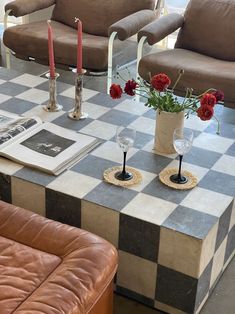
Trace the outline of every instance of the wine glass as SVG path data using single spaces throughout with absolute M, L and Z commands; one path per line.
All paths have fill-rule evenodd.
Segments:
M 121 126 L 119 127 L 117 127 L 116 136 L 116 141 L 120 147 L 123 152 L 123 157 L 124 155 L 123 162 L 123 167 L 122 171 L 118 171 L 115 175 L 115 178 L 119 180 L 125 181 L 129 180 L 133 178 L 133 175 L 130 173 L 126 171 L 126 159 L 127 151 L 133 146 L 136 134 L 136 131 L 133 129 Z
M 174 130 L 173 139 L 173 144 L 176 151 L 179 155 L 179 167 L 178 174 L 175 174 L 170 177 L 170 180 L 175 183 L 180 184 L 185 184 L 188 180 L 185 176 L 181 175 L 181 170 L 183 155 L 187 153 L 188 153 L 191 148 L 193 141 L 193 131 L 188 129 L 181 129 L 179 128 Z

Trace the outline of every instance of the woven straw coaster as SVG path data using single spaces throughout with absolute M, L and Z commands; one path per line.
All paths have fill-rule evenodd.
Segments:
M 133 177 L 133 178 L 127 181 L 122 181 L 115 178 L 115 173 L 119 172 L 117 171 L 122 171 L 122 166 L 118 166 L 110 168 L 109 168 L 104 171 L 103 176 L 105 181 L 112 184 L 125 187 L 139 184 L 142 180 L 142 176 L 140 172 L 135 169 L 130 167 L 126 167 L 126 171 L 132 173 Z
M 169 168 L 171 169 L 164 169 L 159 175 L 159 180 L 164 184 L 174 189 L 181 190 L 188 190 L 193 188 L 197 185 L 198 181 L 196 177 L 193 174 L 186 170 L 182 171 L 182 175 L 186 177 L 187 177 L 188 180 L 189 181 L 184 184 L 179 184 L 175 183 L 170 180 L 171 175 L 177 174 L 178 173 L 178 169 L 174 168 Z

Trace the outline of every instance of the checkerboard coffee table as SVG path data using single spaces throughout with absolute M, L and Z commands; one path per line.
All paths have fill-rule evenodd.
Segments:
M 122 294 L 171 314 L 190 313 L 198 313 L 234 254 L 235 248 L 235 125 L 221 124 L 221 136 L 215 135 L 216 125 L 212 122 L 202 122 L 195 115 L 186 120 L 186 127 L 193 129 L 195 138 L 192 150 L 184 157 L 183 168 L 195 174 L 199 181 L 198 186 L 191 191 L 180 191 L 172 190 L 160 183 L 158 179 L 159 172 L 167 167 L 177 167 L 176 156 L 161 156 L 153 153 L 152 148 L 155 123 L 155 114 L 153 110 L 146 107 L 142 104 L 126 98 L 115 101 L 108 96 L 95 91 L 84 89 L 84 110 L 89 113 L 89 118 L 82 121 L 75 121 L 68 119 L 66 111 L 72 109 L 74 102 L 74 87 L 58 82 L 58 100 L 64 107 L 64 112 L 48 113 L 42 110 L 42 106 L 48 99 L 48 83 L 46 79 L 26 74 L 21 74 L 1 68 L 0 73 L 0 109 L 28 116 L 37 115 L 43 119 L 64 127 L 100 138 L 103 143 L 74 166 L 57 177 L 27 168 L 3 158 L 0 159 L 0 193 L 1 199 L 26 208 L 56 220 L 88 230 L 103 237 L 115 245 L 119 251 L 119 268 L 116 280 L 116 291 Z M 143 177 L 143 181 L 139 186 L 124 188 L 110 185 L 102 180 L 103 170 L 122 163 L 122 153 L 115 142 L 116 125 L 136 127 L 137 135 L 134 147 L 128 154 L 127 164 L 139 170 Z

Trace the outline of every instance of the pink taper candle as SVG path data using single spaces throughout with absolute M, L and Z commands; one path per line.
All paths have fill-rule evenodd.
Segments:
M 78 26 L 77 33 L 77 73 L 82 73 L 82 22 L 78 19 L 76 19 L 77 24 L 78 22 L 77 28 Z
M 49 59 L 50 78 L 53 79 L 55 78 L 55 66 L 54 57 L 53 40 L 53 36 L 52 32 L 51 21 L 49 20 L 47 21 L 48 25 L 48 43 Z

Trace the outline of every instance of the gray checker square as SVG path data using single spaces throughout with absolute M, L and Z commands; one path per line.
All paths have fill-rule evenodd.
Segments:
M 222 155 L 222 154 L 204 149 L 196 147 L 192 147 L 190 151 L 186 154 L 185 153 L 184 159 L 183 157 L 184 162 L 190 163 L 198 166 L 210 169 Z
M 226 154 L 231 156 L 235 157 L 235 143 L 233 144 L 232 144 L 226 152 Z
M 225 124 L 221 123 L 220 128 L 220 136 L 228 138 L 235 139 L 235 126 L 232 124 L 225 123 L 227 124 Z M 212 134 L 216 134 L 217 128 L 217 124 L 215 123 L 211 123 L 206 129 L 204 132 L 210 133 Z
M 234 197 L 235 195 L 235 177 L 231 175 L 226 174 L 212 170 L 210 170 L 203 178 L 199 183 L 199 186 L 203 188 L 207 189 L 220 193 Z
M 115 162 L 97 157 L 92 155 L 88 155 L 74 166 L 70 169 L 70 170 L 92 177 L 103 180 L 103 171 L 111 167 L 118 166 L 119 166 L 119 164 Z
M 139 116 L 129 113 L 114 109 L 110 111 L 109 111 L 100 117 L 99 118 L 98 120 L 115 125 L 123 126 L 127 126 L 132 122 L 138 118 Z
M 57 94 L 59 94 L 63 92 L 71 87 L 71 85 L 61 82 L 57 80 L 56 82 L 56 86 Z M 49 89 L 49 81 L 47 82 L 45 82 L 39 85 L 37 85 L 37 89 L 44 90 L 44 91 L 48 91 Z
M 68 116 L 68 115 L 67 111 L 66 113 L 60 116 L 54 120 L 52 122 L 55 124 L 63 127 L 69 129 L 76 131 L 78 131 L 80 130 L 94 120 L 90 118 L 89 117 L 83 120 L 78 120 L 80 121 L 70 119 Z
M 3 68 L 3 66 L 0 70 L 0 75 L 2 80 L 8 81 L 13 79 L 19 76 L 20 74 L 20 73 L 14 70 L 10 70 L 6 68 Z
M 62 105 L 63 107 L 63 111 L 66 111 L 67 112 L 73 109 L 74 107 L 74 100 L 71 98 L 65 96 L 59 95 L 58 94 L 57 99 L 58 104 Z M 43 105 L 47 105 L 48 103 L 48 101 L 47 101 L 42 104 Z
M 172 202 L 176 204 L 180 204 L 183 200 L 190 192 L 189 190 L 181 191 L 172 189 L 166 186 L 160 182 L 158 177 L 154 179 L 142 190 L 142 194 L 143 193 L 156 197 L 163 199 L 167 201 Z
M 144 117 L 149 118 L 155 120 L 156 120 L 156 111 L 154 109 L 150 108 L 148 111 L 143 114 Z
M 119 243 L 118 245 L 119 249 L 135 255 L 151 261 L 156 262 L 158 258 L 159 245 L 160 233 L 160 227 L 156 225 L 121 213 L 120 216 L 119 239 Z
M 16 98 L 12 98 L 0 104 L 0 109 L 5 110 L 12 113 L 19 114 L 19 115 L 24 113 L 29 110 L 30 110 L 38 105 L 37 104 L 24 100 Z
M 233 227 L 230 231 L 228 235 L 227 243 L 226 247 L 224 263 L 224 265 L 231 256 L 235 249 L 235 226 L 233 226 Z
M 11 176 L 0 173 L 0 198 L 1 200 L 6 202 L 11 203 L 12 199 L 11 194 Z
M 116 99 L 112 99 L 110 95 L 100 93 L 86 100 L 87 102 L 97 104 L 95 105 L 100 105 L 105 107 L 112 108 L 114 107 L 123 101 L 125 98 Z
M 49 189 L 46 189 L 46 217 L 50 219 L 54 220 L 73 226 L 80 228 L 81 226 L 81 200 L 75 197 L 68 195 L 64 194 L 60 192 Z
M 183 206 L 179 205 L 170 215 L 163 223 L 162 226 L 188 235 L 196 238 L 203 239 L 206 237 L 208 233 L 218 220 L 218 218 L 214 216 L 194 210 Z
M 97 186 L 83 198 L 86 200 L 95 203 L 99 205 L 119 211 L 123 209 L 138 193 L 135 191 L 121 187 L 113 185 L 111 185 L 105 182 L 102 182 Z
M 233 200 L 230 205 L 228 207 L 223 213 L 219 220 L 219 222 L 217 234 L 215 249 L 215 251 L 217 250 L 227 235 L 229 230 L 230 221 L 232 212 L 233 204 Z
M 128 160 L 128 166 L 129 166 L 149 172 L 156 174 L 159 174 L 166 166 L 172 162 L 172 159 L 167 157 L 148 152 L 140 150 L 135 154 Z
M 25 86 L 10 82 L 6 82 L 0 85 L 0 93 L 10 96 L 16 96 L 31 88 Z
M 28 167 L 23 167 L 23 168 L 16 172 L 13 176 L 30 182 L 43 186 L 45 186 L 47 185 L 54 180 L 55 180 L 56 177 L 53 175 L 48 174 L 44 172 L 40 171 L 36 169 L 32 169 Z
M 162 303 L 170 306 L 180 310 L 186 313 L 193 313 L 197 290 L 197 285 L 198 281 L 197 279 L 158 264 L 157 273 L 156 296 L 156 300 Z

